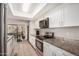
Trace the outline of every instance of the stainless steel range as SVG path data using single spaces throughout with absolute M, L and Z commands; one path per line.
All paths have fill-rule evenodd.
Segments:
M 42 57 L 43 53 L 43 41 L 42 41 L 38 39 L 36 39 L 36 50 L 39 56 L 40 54 Z
M 48 32 L 43 36 L 37 35 L 36 38 L 37 38 L 36 41 L 36 51 L 39 55 L 43 56 L 43 40 L 51 38 L 54 38 L 54 33 L 50 33 Z

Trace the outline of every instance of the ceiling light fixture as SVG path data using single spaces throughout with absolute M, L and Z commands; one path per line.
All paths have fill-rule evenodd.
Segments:
M 28 12 L 30 7 L 31 3 L 23 3 L 23 10 L 24 12 Z

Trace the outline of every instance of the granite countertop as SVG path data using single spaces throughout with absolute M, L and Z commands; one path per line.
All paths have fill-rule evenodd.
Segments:
M 58 37 L 55 38 L 43 40 L 46 42 L 56 46 L 69 52 L 73 54 L 78 56 L 79 54 L 79 40 L 66 39 Z
M 55 36 L 57 37 L 53 38 L 47 39 L 43 37 L 43 40 L 43 41 L 51 44 L 56 46 L 57 47 L 67 51 L 75 55 L 79 56 L 79 40 L 73 39 L 71 39 L 60 37 Z M 36 35 L 32 35 L 35 36 L 37 39 Z M 40 36 L 41 37 L 42 39 L 42 36 Z

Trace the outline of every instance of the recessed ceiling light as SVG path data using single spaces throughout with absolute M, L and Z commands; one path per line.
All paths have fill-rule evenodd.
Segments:
M 30 7 L 31 3 L 23 3 L 23 8 L 21 9 L 25 12 L 28 12 Z

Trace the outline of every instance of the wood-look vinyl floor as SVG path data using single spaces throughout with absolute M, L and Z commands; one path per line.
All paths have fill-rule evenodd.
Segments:
M 27 41 L 23 41 L 25 42 L 21 42 L 17 43 L 17 45 L 15 51 L 17 56 L 37 56 L 37 55 L 35 51 Z

